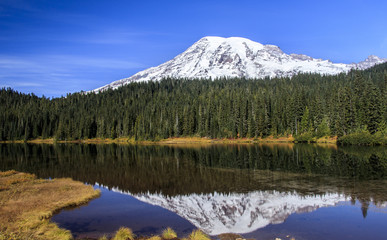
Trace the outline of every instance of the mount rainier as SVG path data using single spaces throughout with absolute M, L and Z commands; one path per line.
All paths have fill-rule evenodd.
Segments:
M 298 73 L 316 73 L 332 75 L 348 71 L 355 68 L 361 70 L 369 68 L 377 64 L 387 62 L 386 58 L 381 58 L 371 55 L 364 61 L 357 63 L 348 64 L 340 63 L 333 63 L 329 60 L 315 59 L 306 55 L 298 54 L 286 54 L 278 47 L 274 45 L 264 45 L 245 38 L 235 37 L 226 38 L 218 37 L 204 37 L 195 43 L 185 51 L 174 58 L 156 67 L 152 67 L 142 71 L 130 77 L 115 81 L 109 84 L 94 90 L 96 92 L 102 91 L 110 88 L 115 89 L 131 82 L 150 81 L 150 80 L 157 81 L 166 77 L 179 78 L 206 78 L 233 77 L 256 78 L 256 79 L 268 77 L 290 77 Z

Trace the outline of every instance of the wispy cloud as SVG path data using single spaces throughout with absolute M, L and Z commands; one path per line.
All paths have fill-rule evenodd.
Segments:
M 106 58 L 98 58 L 88 57 L 69 55 L 42 55 L 36 56 L 20 57 L 8 56 L 0 55 L 0 70 L 24 70 L 24 72 L 44 72 L 52 74 L 65 74 L 56 72 L 59 71 L 60 72 L 64 71 L 71 72 L 70 70 L 75 68 L 84 67 L 100 68 L 111 69 L 126 69 L 141 68 L 145 66 L 140 63 L 133 62 Z
M 106 74 L 106 72 L 114 73 L 118 71 L 121 72 L 133 72 L 144 67 L 144 65 L 139 63 L 107 58 L 97 58 L 69 55 L 40 55 L 17 57 L 14 56 L 0 55 L 0 87 L 10 87 L 23 90 L 25 92 L 32 92 L 48 95 L 55 95 L 59 88 L 62 95 L 68 92 L 80 91 L 81 89 L 86 90 L 93 86 L 98 87 L 106 83 L 101 81 L 98 77 L 99 74 Z M 113 81 L 118 79 L 110 79 Z
M 43 84 L 34 82 L 18 82 L 14 83 L 14 86 L 19 87 L 39 87 L 44 86 Z
M 99 29 L 98 31 L 92 32 L 87 35 L 83 36 L 78 36 L 74 38 L 67 40 L 95 44 L 121 44 L 136 43 L 141 39 L 145 37 L 158 36 L 164 36 L 169 34 L 161 32 L 143 31 L 130 31 L 123 29 Z
M 144 67 L 142 64 L 135 62 L 112 59 L 96 58 L 78 56 L 64 55 L 54 55 L 52 56 L 47 56 L 47 60 L 51 61 L 55 61 L 58 64 L 63 64 L 69 66 L 83 66 L 99 68 L 121 69 L 125 69 L 140 68 Z
M 84 32 L 70 35 L 66 34 L 61 34 L 56 32 L 51 34 L 49 33 L 32 35 L 27 38 L 21 38 L 18 36 L 7 35 L 0 36 L 0 41 L 37 41 L 44 42 L 42 41 L 59 42 L 65 42 L 79 44 L 92 44 L 115 45 L 128 45 L 139 44 L 143 43 L 144 38 L 159 36 L 163 36 L 168 35 L 167 33 L 151 32 L 142 31 L 110 30 L 104 30 L 99 29 L 97 30 L 88 30 L 88 32 Z M 7 23 L 0 23 L 1 26 Z

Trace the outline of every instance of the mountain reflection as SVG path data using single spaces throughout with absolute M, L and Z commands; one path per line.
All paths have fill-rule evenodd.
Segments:
M 334 206 L 340 201 L 346 201 L 345 196 L 338 194 L 329 194 L 318 196 L 301 196 L 296 193 L 287 193 L 275 191 L 257 191 L 245 193 L 233 193 L 225 194 L 221 193 L 205 194 L 198 194 L 167 196 L 160 194 L 133 194 L 121 191 L 117 189 L 112 190 L 131 195 L 141 201 L 162 207 L 177 214 L 190 222 L 198 228 L 210 235 L 218 235 L 224 233 L 235 233 L 242 234 L 251 232 L 264 227 L 270 224 L 278 224 L 284 222 L 288 216 L 294 213 L 312 212 L 320 207 Z

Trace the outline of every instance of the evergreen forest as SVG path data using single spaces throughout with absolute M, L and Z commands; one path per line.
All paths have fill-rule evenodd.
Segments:
M 80 92 L 57 98 L 39 97 L 33 94 L 20 93 L 9 88 L 0 89 L 0 140 L 26 140 L 38 138 L 53 138 L 57 140 L 72 140 L 96 138 L 111 138 L 126 137 L 138 140 L 157 140 L 173 137 L 193 136 L 213 138 L 254 138 L 272 136 L 295 136 L 299 141 L 328 136 L 338 136 L 343 144 L 358 133 L 363 138 L 377 136 L 379 140 L 376 144 L 386 144 L 387 126 L 387 64 L 382 64 L 363 71 L 356 70 L 333 76 L 324 76 L 317 74 L 299 74 L 291 78 L 241 79 L 234 78 L 206 79 L 166 79 L 155 82 L 134 82 L 116 89 L 97 93 Z

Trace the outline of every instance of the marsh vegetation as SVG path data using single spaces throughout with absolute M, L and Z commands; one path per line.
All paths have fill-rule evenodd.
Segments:
M 73 239 L 70 231 L 64 229 L 60 229 L 55 223 L 49 222 L 54 213 L 63 208 L 78 206 L 86 203 L 92 199 L 99 196 L 99 190 L 94 190 L 92 186 L 87 186 L 80 182 L 74 181 L 68 178 L 56 179 L 49 180 L 45 179 L 37 179 L 35 175 L 13 171 L 0 172 L 0 239 Z

